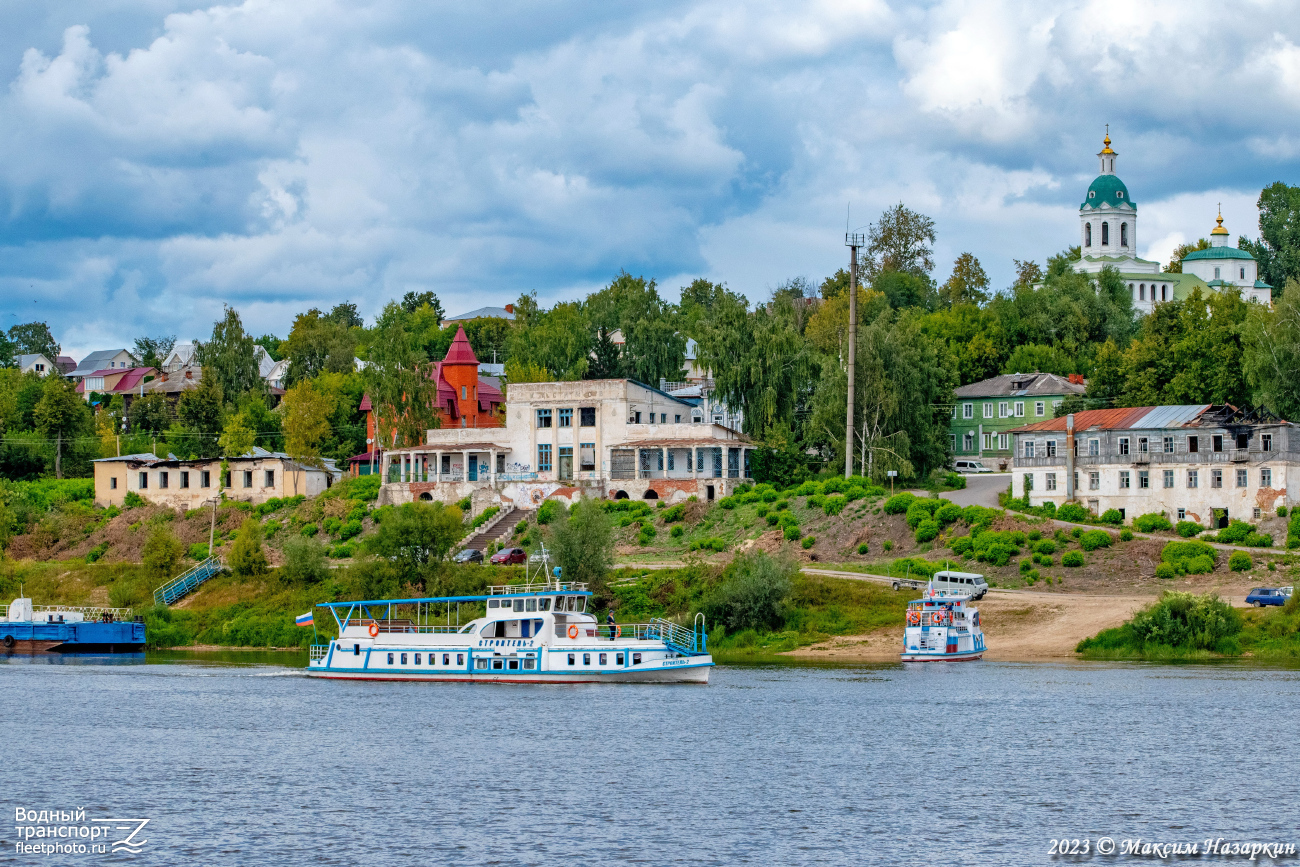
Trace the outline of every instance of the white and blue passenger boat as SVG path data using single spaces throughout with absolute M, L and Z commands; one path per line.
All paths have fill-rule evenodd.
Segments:
M 900 658 L 904 661 L 963 661 L 980 659 L 986 648 L 978 610 L 970 605 L 970 595 L 950 595 L 946 590 L 936 590 L 931 584 L 922 599 L 911 601 L 908 605 L 903 651 Z
M 556 683 L 619 682 L 660 683 L 707 683 L 712 664 L 701 614 L 690 629 L 658 617 L 646 623 L 602 625 L 586 610 L 591 595 L 586 585 L 557 581 L 489 587 L 487 595 L 325 603 L 338 625 L 338 638 L 311 647 L 308 674 L 326 679 Z M 459 607 L 469 603 L 486 614 L 460 624 Z
M 146 628 L 141 617 L 132 617 L 129 609 L 70 606 L 33 606 L 31 598 L 22 597 L 12 600 L 0 621 L 0 653 L 30 653 L 50 651 L 62 653 L 87 652 L 137 652 L 143 649 L 146 639 Z

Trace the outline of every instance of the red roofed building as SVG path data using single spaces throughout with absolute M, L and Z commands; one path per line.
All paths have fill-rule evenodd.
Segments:
M 433 378 L 437 384 L 437 405 L 442 428 L 498 428 L 503 426 L 498 409 L 504 402 L 504 397 L 499 387 L 491 379 L 479 376 L 479 361 L 472 349 L 463 328 L 459 327 L 445 358 L 434 366 Z M 377 463 L 378 457 L 369 451 L 349 459 L 353 475 L 369 473 L 372 459 Z M 375 419 L 369 395 L 365 395 L 358 409 L 366 413 L 368 442 L 375 443 Z

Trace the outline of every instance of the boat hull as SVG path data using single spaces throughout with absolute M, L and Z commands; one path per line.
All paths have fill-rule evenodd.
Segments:
M 682 683 L 707 684 L 712 662 L 685 666 L 639 670 L 623 670 L 600 672 L 559 672 L 531 671 L 514 674 L 506 672 L 474 672 L 466 671 L 444 672 L 380 671 L 369 669 L 348 669 L 313 667 L 306 670 L 309 676 L 326 679 L 413 682 L 423 681 L 434 682 L 515 683 L 537 684 L 542 683 Z
M 0 652 L 9 653 L 70 652 L 136 652 L 143 648 L 145 641 L 145 625 L 141 623 L 122 621 L 108 623 L 95 621 L 60 623 L 24 622 L 6 622 L 0 622 Z
M 983 649 L 975 651 L 947 653 L 948 652 L 935 652 L 931 653 L 921 652 L 904 652 L 900 654 L 901 661 L 915 662 L 972 661 L 982 659 Z

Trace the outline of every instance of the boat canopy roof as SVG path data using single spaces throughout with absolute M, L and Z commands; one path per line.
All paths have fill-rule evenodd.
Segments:
M 558 594 L 592 596 L 586 584 L 557 582 L 544 582 L 544 583 L 490 586 L 488 594 L 474 595 L 374 600 L 356 600 L 340 602 L 317 603 L 317 607 L 338 608 L 346 608 L 354 606 L 380 606 L 443 603 L 474 602 L 495 599 L 519 597 L 533 597 Z

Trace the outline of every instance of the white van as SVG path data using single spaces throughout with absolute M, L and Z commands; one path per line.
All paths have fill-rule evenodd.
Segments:
M 954 468 L 956 472 L 966 474 L 990 473 L 993 472 L 990 468 L 985 467 L 980 461 L 971 459 L 957 459 L 954 463 Z
M 951 595 L 964 595 L 976 600 L 983 598 L 989 589 L 983 575 L 975 573 L 969 573 L 947 570 L 935 572 L 932 583 L 933 590 Z

